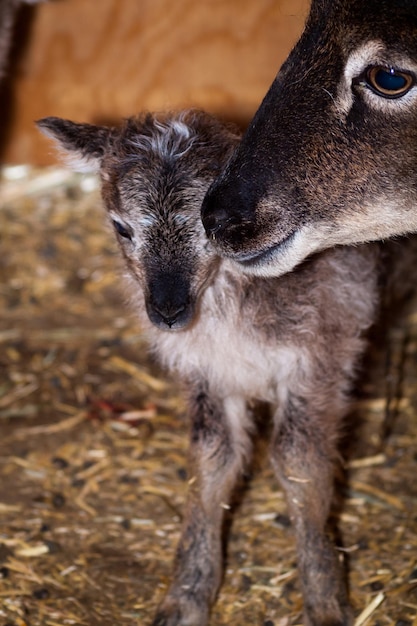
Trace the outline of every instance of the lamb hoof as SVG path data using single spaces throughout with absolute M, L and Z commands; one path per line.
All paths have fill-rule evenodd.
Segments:
M 206 608 L 199 607 L 196 603 L 189 600 L 181 600 L 165 598 L 158 610 L 151 626 L 206 626 L 208 619 L 208 612 Z

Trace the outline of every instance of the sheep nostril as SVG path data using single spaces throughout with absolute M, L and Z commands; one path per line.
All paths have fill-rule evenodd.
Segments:
M 215 239 L 216 234 L 223 228 L 223 221 L 219 221 L 214 215 L 203 215 L 202 221 L 207 235 L 210 239 Z
M 181 305 L 173 306 L 168 304 L 164 306 L 159 306 L 154 304 L 153 308 L 155 312 L 160 318 L 161 322 L 170 328 L 172 328 L 179 319 L 186 309 L 186 305 Z
M 214 242 L 216 238 L 216 234 L 223 228 L 223 224 L 224 223 L 220 222 L 211 227 L 206 229 L 207 236 Z
M 212 240 L 216 240 L 218 234 L 222 236 L 229 227 L 239 225 L 241 221 L 239 216 L 227 216 L 229 217 L 221 216 L 217 217 L 210 215 L 203 218 L 203 224 L 208 238 Z
M 230 212 L 227 207 L 222 206 L 222 203 L 217 200 L 215 194 L 207 194 L 203 201 L 201 216 L 204 228 L 209 239 L 215 240 L 218 233 L 225 230 L 229 224 L 231 220 Z

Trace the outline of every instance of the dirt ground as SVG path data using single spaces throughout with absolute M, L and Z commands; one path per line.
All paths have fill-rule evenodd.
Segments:
M 148 359 L 145 339 L 126 306 L 120 284 L 119 263 L 111 233 L 107 230 L 95 178 L 82 178 L 59 169 L 32 170 L 7 167 L 2 174 L 0 214 L 0 626 L 128 626 L 149 624 L 154 610 L 167 585 L 187 487 L 186 459 L 187 429 L 180 389 Z M 352 418 L 356 430 L 348 430 L 349 452 L 346 468 L 347 483 L 339 521 L 357 624 L 417 626 L 417 297 L 404 320 L 386 334 L 387 342 L 374 342 L 362 372 Z M 302 622 L 302 612 L 292 532 L 281 490 L 267 461 L 258 461 L 231 525 L 224 582 L 212 614 L 211 625 L 293 626 Z M 264 441 L 258 458 L 266 457 Z

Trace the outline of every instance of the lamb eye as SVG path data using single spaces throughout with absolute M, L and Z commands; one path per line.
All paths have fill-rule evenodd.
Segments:
M 378 95 L 387 98 L 399 98 L 405 95 L 415 83 L 415 77 L 411 74 L 399 71 L 393 68 L 386 68 L 379 66 L 372 66 L 366 72 L 365 77 L 365 81 L 368 87 Z
M 114 228 L 121 237 L 131 240 L 132 238 L 132 233 L 120 222 L 116 220 L 112 220 Z

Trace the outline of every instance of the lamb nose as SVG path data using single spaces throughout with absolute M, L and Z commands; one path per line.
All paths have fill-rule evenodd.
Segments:
M 170 329 L 174 325 L 177 320 L 186 309 L 185 305 L 172 306 L 160 307 L 154 305 L 154 310 L 160 317 L 164 324 L 166 324 Z

